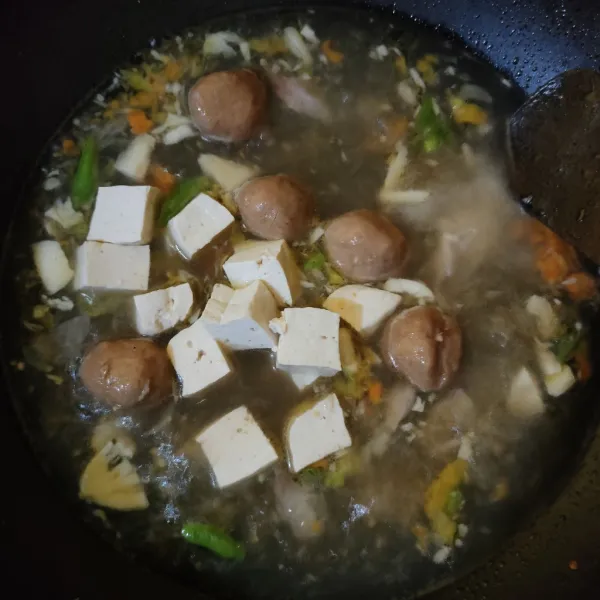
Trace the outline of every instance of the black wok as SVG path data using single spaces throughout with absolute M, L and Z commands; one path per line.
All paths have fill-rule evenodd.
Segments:
M 0 21 L 3 73 L 1 91 L 4 156 L 1 163 L 0 189 L 3 206 L 0 233 L 6 239 L 14 206 L 44 145 L 73 107 L 117 65 L 148 44 L 148 39 L 184 29 L 211 15 L 260 4 L 251 0 L 196 0 L 165 2 L 154 0 L 106 0 L 98 4 L 69 0 L 18 2 L 5 0 Z M 202 590 L 190 588 L 123 557 L 80 524 L 48 476 L 41 470 L 12 408 L 7 382 L 0 387 L 0 449 L 3 457 L 0 493 L 0 546 L 3 595 L 24 598 L 101 599 L 218 597 L 218 582 L 208 580 Z M 595 376 L 586 389 L 578 424 L 563 439 L 565 454 L 555 465 L 554 498 L 577 469 L 576 475 L 552 507 L 537 507 L 537 518 L 523 522 L 522 529 L 504 549 L 462 580 L 434 594 L 434 598 L 597 598 L 600 580 L 600 437 L 592 440 L 600 410 L 600 328 L 594 327 Z M 528 92 L 564 69 L 600 66 L 600 15 L 595 0 L 543 1 L 407 0 L 373 2 L 377 10 L 386 4 L 454 32 L 510 75 Z M 14 307 L 8 293 L 2 293 L 1 330 L 4 357 L 13 356 Z M 11 285 L 4 273 L 1 290 L 5 292 Z M 303 4 L 281 1 L 279 5 Z

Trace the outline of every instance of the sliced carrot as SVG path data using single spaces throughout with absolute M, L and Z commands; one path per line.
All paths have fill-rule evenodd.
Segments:
M 577 272 L 568 276 L 568 278 L 562 282 L 562 286 L 568 293 L 571 298 L 576 301 L 581 301 L 593 298 L 597 291 L 595 280 L 588 274 L 583 272 Z
M 592 371 L 591 364 L 588 353 L 587 347 L 584 345 L 582 348 L 577 350 L 574 355 L 574 361 L 577 368 L 579 380 L 583 381 L 587 381 L 591 377 Z
M 73 156 L 77 155 L 79 151 L 75 141 L 69 138 L 65 138 L 62 143 L 62 150 L 65 155 L 69 156 Z
M 169 82 L 173 82 L 179 80 L 183 73 L 183 69 L 181 64 L 176 61 L 170 60 L 166 65 L 164 70 L 164 74 L 166 78 Z
M 564 255 L 550 247 L 540 249 L 536 253 L 536 265 L 543 279 L 548 283 L 552 285 L 558 284 L 565 280 L 571 271 L 570 267 Z
M 175 187 L 177 180 L 175 176 L 161 166 L 153 163 L 149 168 L 147 178 L 148 184 L 158 188 L 162 193 L 167 194 Z
M 369 384 L 368 391 L 368 395 L 369 401 L 373 404 L 378 404 L 381 402 L 383 393 L 383 387 L 382 383 L 378 380 L 374 380 Z
M 146 133 L 153 128 L 153 123 L 146 115 L 142 110 L 130 110 L 127 116 L 128 120 L 131 130 L 134 135 L 138 135 Z
M 333 64 L 338 64 L 342 62 L 344 58 L 344 54 L 338 51 L 334 50 L 331 46 L 332 43 L 331 40 L 325 40 L 321 46 L 321 50 L 328 60 L 330 62 Z
M 151 92 L 141 91 L 131 97 L 129 101 L 129 106 L 136 108 L 152 108 L 157 102 L 157 98 L 156 94 Z
M 396 143 L 405 136 L 408 130 L 409 120 L 405 117 L 394 117 L 385 123 L 386 130 L 386 134 L 389 142 L 395 146 Z

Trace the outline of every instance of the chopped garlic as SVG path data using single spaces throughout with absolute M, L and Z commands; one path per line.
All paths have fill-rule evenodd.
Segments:
M 548 394 L 553 397 L 557 397 L 560 396 L 566 392 L 576 383 L 576 379 L 571 368 L 567 365 L 562 365 L 560 372 L 555 374 L 544 377 L 544 381 Z
M 316 35 L 313 29 L 307 24 L 306 24 L 301 28 L 300 33 L 304 39 L 313 44 L 317 45 L 320 41 Z
M 69 230 L 83 222 L 84 218 L 82 213 L 74 210 L 71 200 L 67 199 L 63 201 L 57 199 L 51 207 L 45 211 L 44 215 L 46 219 L 48 219 L 58 224 L 63 230 Z
M 397 86 L 397 94 L 404 102 L 410 106 L 416 106 L 418 102 L 417 94 L 413 88 L 408 81 L 401 81 Z
M 291 53 L 302 61 L 306 65 L 312 64 L 313 60 L 310 50 L 300 34 L 294 27 L 285 27 L 283 34 L 284 42 Z
M 398 187 L 401 181 L 408 164 L 408 148 L 401 142 L 399 142 L 396 147 L 397 153 L 389 165 L 383 185 L 382 190 L 392 190 Z
M 550 302 L 544 297 L 537 295 L 531 295 L 527 301 L 525 306 L 528 313 L 534 317 L 536 324 L 537 330 L 542 340 L 548 340 L 556 336 L 560 327 L 560 322 Z
M 451 553 L 452 548 L 449 546 L 444 546 L 435 552 L 432 558 L 433 562 L 437 564 L 441 564 L 445 562 L 449 557 Z
M 431 289 L 426 285 L 420 281 L 400 278 L 390 278 L 383 284 L 383 289 L 387 291 L 409 296 L 418 300 L 425 302 L 435 302 L 435 297 Z
M 236 57 L 236 51 L 232 46 L 236 44 L 245 60 L 250 60 L 249 49 L 246 41 L 238 35 L 232 32 L 226 31 L 211 33 L 206 36 L 202 52 L 206 55 L 221 55 L 230 58 Z
M 429 191 L 425 190 L 410 189 L 404 190 L 390 190 L 382 189 L 379 193 L 379 200 L 386 205 L 403 204 L 418 204 L 428 200 L 431 194 Z
M 416 85 L 422 89 L 426 89 L 426 85 L 424 81 L 421 76 L 415 68 L 410 68 L 409 70 L 409 74 Z M 435 108 L 435 103 L 434 106 Z
M 308 239 L 308 243 L 312 245 L 316 243 L 324 234 L 325 230 L 322 226 L 318 226 L 311 230 L 309 234 Z
M 65 296 L 57 298 L 50 298 L 42 294 L 42 301 L 48 306 L 52 308 L 56 309 L 60 311 L 67 312 L 73 310 L 74 306 L 74 302 L 69 298 Z

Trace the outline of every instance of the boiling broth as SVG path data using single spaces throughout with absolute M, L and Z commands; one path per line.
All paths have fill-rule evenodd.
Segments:
M 552 471 L 553 459 L 546 456 L 569 422 L 568 399 L 544 398 L 544 412 L 532 419 L 519 419 L 507 409 L 506 400 L 515 372 L 524 364 L 540 377 L 535 351 L 536 319 L 524 307 L 533 294 L 552 301 L 564 331 L 585 330 L 578 308 L 559 285 L 545 283 L 536 266 L 535 248 L 508 231 L 525 220 L 505 187 L 500 141 L 504 122 L 522 97 L 512 84 L 456 42 L 406 20 L 396 28 L 374 17 L 369 23 L 348 15 L 333 20 L 321 13 L 298 13 L 258 20 L 241 16 L 185 33 L 148 50 L 78 112 L 57 139 L 28 217 L 29 228 L 14 256 L 21 309 L 23 355 L 14 358 L 15 377 L 34 387 L 20 399 L 20 410 L 51 471 L 72 498 L 76 496 L 81 474 L 95 452 L 91 443 L 103 423 L 108 436 L 125 435 L 135 442 L 134 464 L 150 503 L 147 510 L 121 513 L 86 503 L 83 508 L 120 546 L 200 583 L 218 575 L 224 598 L 235 593 L 250 597 L 311 597 L 394 589 L 399 597 L 426 591 L 461 571 L 502 536 Z M 301 393 L 274 365 L 273 353 L 256 350 L 232 353 L 235 376 L 195 398 L 181 398 L 152 409 L 111 409 L 91 396 L 77 376 L 82 356 L 99 340 L 135 337 L 128 296 L 63 290 L 56 296 L 73 301 L 73 310 L 61 310 L 48 304 L 31 264 L 30 243 L 56 235 L 71 260 L 86 231 L 48 231 L 44 212 L 58 199 L 66 199 L 78 159 L 63 140 L 82 141 L 90 132 L 99 140 L 101 186 L 132 183 L 113 169 L 116 159 L 132 140 L 126 113 L 133 94 L 131 73 L 143 74 L 170 59 L 189 65 L 163 103 L 168 110 L 144 109 L 158 123 L 168 111 L 185 115 L 185 92 L 201 74 L 245 65 L 241 51 L 234 46 L 231 57 L 205 53 L 206 34 L 226 30 L 247 40 L 281 40 L 285 26 L 301 31 L 305 25 L 344 56 L 341 60 L 304 38 L 315 59 L 310 69 L 288 50 L 272 55 L 250 49 L 250 65 L 272 75 L 296 76 L 314 86 L 334 117 L 328 122 L 297 114 L 273 99 L 267 129 L 244 145 L 228 145 L 194 136 L 173 145 L 157 144 L 151 160 L 181 178 L 198 175 L 197 154 L 205 152 L 259 167 L 263 173 L 288 173 L 315 191 L 320 222 L 360 207 L 384 211 L 409 239 L 410 255 L 406 277 L 427 282 L 442 310 L 457 316 L 464 338 L 464 354 L 458 374 L 443 392 L 419 393 L 414 407 L 385 439 L 388 401 L 377 403 L 354 393 L 346 381 L 322 379 Z M 210 469 L 193 437 L 215 419 L 244 403 L 278 449 L 288 418 L 302 401 L 333 391 L 339 394 L 361 466 L 333 478 L 345 456 L 333 458 L 324 472 L 307 468 L 292 479 L 282 458 L 276 466 L 222 491 L 214 486 Z M 197 310 L 203 308 L 215 282 L 226 282 L 221 266 L 234 244 L 227 238 L 189 262 L 157 233 L 152 243 L 150 290 L 189 280 L 195 292 Z M 418 99 L 431 94 L 448 118 L 466 85 L 477 85 L 477 100 L 461 100 L 485 110 L 486 123 L 458 126 L 453 141 L 428 154 L 413 148 L 415 113 L 422 103 L 407 104 L 396 88 L 406 82 Z M 462 449 L 469 466 L 469 482 L 462 485 L 452 544 L 439 542 L 423 511 L 426 491 Z M 246 545 L 243 563 L 223 561 L 180 537 L 183 523 L 204 521 L 224 529 Z M 400 152 L 398 144 L 408 146 L 411 156 L 402 187 L 431 192 L 426 201 L 415 204 L 378 202 L 390 161 Z M 294 491 L 316 517 L 308 536 L 300 535 L 280 508 Z M 299 306 L 316 306 L 340 284 L 308 270 Z M 368 376 L 381 383 L 385 394 L 400 380 L 382 364 L 374 363 Z M 292 247 L 300 267 L 314 254 L 316 244 L 304 240 Z M 406 133 L 395 140 L 393 122 L 405 122 Z M 356 343 L 380 353 L 377 338 Z M 172 331 L 156 338 L 163 347 L 173 335 Z M 380 454 L 369 446 L 375 440 L 386 447 Z M 461 390 L 468 402 L 451 395 Z M 228 206 L 220 190 L 214 193 Z

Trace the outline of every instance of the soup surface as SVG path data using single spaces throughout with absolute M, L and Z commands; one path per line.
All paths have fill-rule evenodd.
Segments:
M 590 376 L 582 304 L 594 300 L 595 286 L 568 245 L 522 213 L 506 189 L 501 149 L 505 120 L 522 98 L 509 81 L 455 43 L 410 22 L 397 27 L 356 16 L 332 20 L 311 12 L 258 19 L 237 17 L 155 44 L 120 71 L 72 118 L 54 143 L 28 216 L 29 231 L 14 256 L 21 313 L 22 354 L 10 363 L 26 391 L 19 407 L 55 478 L 119 546 L 201 582 L 218 578 L 223 596 L 303 597 L 387 587 L 407 596 L 428 590 L 462 570 L 500 539 L 550 477 L 575 390 Z

